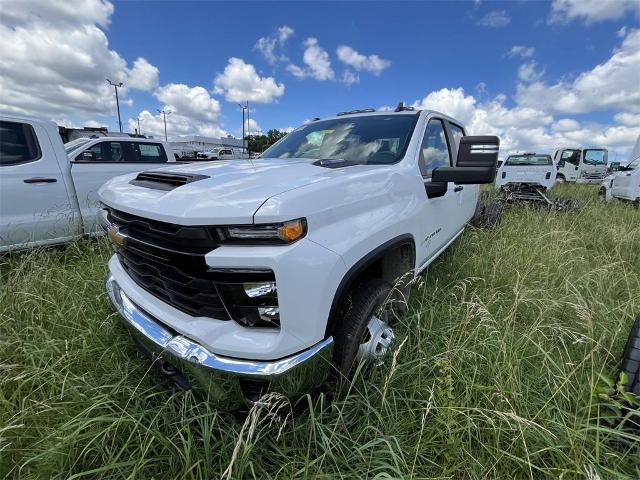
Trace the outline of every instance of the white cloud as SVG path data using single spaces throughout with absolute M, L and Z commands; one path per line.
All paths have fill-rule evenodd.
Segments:
M 303 55 L 303 61 L 306 66 L 305 68 L 292 64 L 287 65 L 286 70 L 298 78 L 312 77 L 318 80 L 335 80 L 335 73 L 332 68 L 328 53 L 320 47 L 316 38 L 311 37 L 306 40 L 304 44 L 306 48 Z
M 479 102 L 471 95 L 466 95 L 462 88 L 449 89 L 444 88 L 440 90 L 431 92 L 422 99 L 413 103 L 414 107 L 438 110 L 453 117 L 465 125 L 468 134 L 485 135 L 498 135 L 501 140 L 501 157 L 520 151 L 534 151 L 542 153 L 552 153 L 556 148 L 566 145 L 601 145 L 623 155 L 629 152 L 638 134 L 638 126 L 627 125 L 621 120 L 633 120 L 629 118 L 616 116 L 614 125 L 605 125 L 594 123 L 581 123 L 574 119 L 566 118 L 555 121 L 552 115 L 540 109 L 516 105 L 512 107 L 507 106 L 505 95 L 499 95 L 486 102 Z
M 507 52 L 506 56 L 510 58 L 516 57 L 525 58 L 529 58 L 533 56 L 535 52 L 535 47 L 530 47 L 519 45 L 515 45 Z
M 511 19 L 507 13 L 504 9 L 500 10 L 494 10 L 486 14 L 478 21 L 478 25 L 493 28 L 500 28 L 504 27 L 510 23 Z
M 254 49 L 260 52 L 267 61 L 269 63 L 273 65 L 279 61 L 288 61 L 287 57 L 283 54 L 283 48 L 286 42 L 294 33 L 294 30 L 290 27 L 285 25 L 278 28 L 273 35 L 259 38 L 254 47 Z
M 202 86 L 191 87 L 187 85 L 170 83 L 166 85 L 158 87 L 153 94 L 163 105 L 161 109 L 167 112 L 167 130 L 168 136 L 190 135 L 200 135 L 217 137 L 226 135 L 226 131 L 220 127 L 217 121 L 220 111 L 220 103 Z M 140 120 L 140 129 L 142 133 L 159 137 L 164 137 L 164 119 L 161 113 L 153 114 L 147 110 L 143 110 L 138 116 Z M 134 131 L 138 126 L 137 118 L 130 118 L 128 122 L 129 130 Z
M 95 128 L 99 128 L 105 126 L 102 124 L 94 120 L 89 120 L 84 122 L 84 126 L 86 127 Z
M 290 27 L 285 25 L 286 26 L 282 26 L 277 29 L 278 35 L 278 39 L 281 44 L 283 44 L 294 34 L 294 30 Z
M 518 70 L 518 77 L 521 81 L 529 83 L 530 82 L 534 82 L 540 80 L 544 73 L 544 71 L 538 70 L 538 66 L 537 61 L 533 60 L 528 62 L 521 65 Z
M 73 2 L 54 2 L 43 0 L 14 1 L 2 0 L 0 4 L 0 52 L 0 108 L 9 112 L 40 115 L 50 118 L 61 118 L 71 114 L 82 119 L 115 114 L 114 89 L 106 84 L 105 78 L 125 82 L 125 87 L 120 89 L 121 103 L 130 106 L 132 102 L 128 94 L 129 88 L 152 89 L 157 85 L 158 70 L 145 59 L 138 58 L 130 68 L 126 60 L 117 52 L 109 48 L 109 42 L 103 30 L 109 23 L 113 10 L 113 4 L 100 0 L 88 0 Z
M 572 82 L 562 81 L 552 85 L 537 81 L 527 85 L 519 85 L 517 89 L 517 100 L 519 104 L 533 107 L 537 106 L 554 112 L 567 113 L 583 113 L 601 110 L 618 109 L 626 111 L 640 112 L 640 91 L 638 87 L 640 76 L 640 30 L 631 30 L 627 32 L 620 48 L 616 49 L 608 60 L 577 76 Z
M 158 86 L 159 70 L 158 68 L 151 64 L 145 58 L 139 58 L 135 61 L 132 69 L 127 69 L 127 78 L 125 81 L 125 85 L 131 88 L 134 88 L 142 90 L 152 90 Z
M 640 1 L 636 0 L 554 0 L 552 4 L 548 20 L 549 23 L 556 23 L 565 24 L 576 19 L 582 19 L 586 24 L 590 24 L 603 21 L 619 19 L 628 13 L 640 18 Z
M 336 52 L 339 60 L 358 71 L 362 70 L 371 72 L 375 75 L 379 75 L 382 71 L 390 66 L 391 62 L 382 58 L 375 54 L 369 55 L 364 55 L 358 52 L 351 47 L 342 45 L 337 48 Z
M 183 84 L 175 84 L 171 83 L 160 87 L 153 93 L 157 99 L 165 104 L 165 108 L 176 113 L 200 122 L 211 122 L 216 120 L 220 111 L 220 105 L 218 101 L 210 96 L 209 92 L 204 88 L 200 86 L 190 87 Z
M 639 133 L 640 135 L 640 113 L 620 112 L 613 117 L 620 124 L 638 128 Z
M 285 90 L 284 83 L 277 84 L 273 77 L 260 77 L 256 71 L 254 66 L 246 63 L 242 59 L 231 57 L 223 73 L 216 76 L 214 83 L 214 93 L 224 94 L 227 100 L 233 102 L 242 102 L 247 100 L 252 102 L 267 103 L 271 103 L 274 99 L 283 95 Z
M 167 130 L 168 137 L 182 136 L 187 135 L 200 135 L 214 137 L 226 136 L 227 132 L 223 129 L 214 123 L 203 123 L 188 116 L 182 114 L 177 111 L 166 116 Z M 142 134 L 149 135 L 159 138 L 164 138 L 164 126 L 163 115 L 159 113 L 153 114 L 147 110 L 144 110 L 137 115 L 140 120 L 140 130 Z M 133 118 L 128 118 L 128 125 L 129 131 L 134 131 L 138 125 L 137 119 Z
M 247 121 L 245 118 L 245 134 L 249 134 L 253 135 L 260 134 L 262 133 L 262 129 L 260 125 L 252 118 L 251 118 Z
M 360 82 L 360 79 L 358 74 L 348 69 L 343 72 L 342 82 L 349 86 Z

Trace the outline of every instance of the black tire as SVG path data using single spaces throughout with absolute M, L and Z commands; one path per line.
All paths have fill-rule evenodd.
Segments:
M 487 228 L 492 228 L 496 226 L 500 223 L 503 207 L 501 203 L 497 202 L 493 202 L 485 208 L 483 226 Z
M 625 372 L 628 378 L 627 382 L 625 384 L 625 391 L 633 393 L 640 397 L 640 314 L 635 320 L 630 333 L 623 355 L 621 365 L 621 371 Z
M 478 228 L 482 227 L 483 220 L 486 207 L 485 203 L 479 200 L 477 203 L 475 211 L 470 223 L 474 227 Z
M 334 335 L 334 344 L 333 361 L 338 377 L 338 386 L 339 390 L 350 383 L 351 378 L 356 366 L 355 362 L 359 347 L 366 333 L 370 318 L 376 313 L 385 308 L 391 308 L 388 298 L 391 291 L 391 285 L 379 279 L 366 279 L 359 283 L 350 293 L 344 308 L 345 312 L 343 318 L 339 320 Z M 393 316 L 392 312 L 389 317 Z
M 598 194 L 598 198 L 601 202 L 605 203 L 606 201 L 606 189 L 603 187 L 602 186 L 599 190 Z
M 566 183 L 566 180 L 564 176 L 562 175 L 557 175 L 556 178 L 556 183 Z

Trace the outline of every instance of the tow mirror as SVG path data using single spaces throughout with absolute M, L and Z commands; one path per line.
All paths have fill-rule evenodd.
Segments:
M 495 179 L 497 167 L 499 148 L 499 138 L 495 136 L 466 136 L 461 139 L 458 152 L 456 167 L 440 167 L 433 170 L 432 177 L 432 182 L 437 183 L 453 182 L 459 184 L 483 184 L 492 183 Z

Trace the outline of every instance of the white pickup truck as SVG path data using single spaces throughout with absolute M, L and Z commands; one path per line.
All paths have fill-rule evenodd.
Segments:
M 640 208 L 640 136 L 630 160 L 632 161 L 628 165 L 619 167 L 618 171 L 613 172 L 605 178 L 601 185 L 599 192 L 599 197 L 605 201 L 618 200 L 632 202 Z
M 116 137 L 81 138 L 63 145 L 55 122 L 35 118 L 0 115 L 0 252 L 11 250 L 66 242 L 84 234 L 92 234 L 96 229 L 97 191 L 104 182 L 115 176 L 175 161 L 171 148 L 164 142 L 147 139 Z
M 510 155 L 498 170 L 495 185 L 497 189 L 501 190 L 508 186 L 520 186 L 524 184 L 531 186 L 539 187 L 545 190 L 550 190 L 555 185 L 557 170 L 550 156 L 550 155 L 530 153 L 524 154 Z
M 355 111 L 302 125 L 265 151 L 261 157 L 250 162 L 218 162 L 152 170 L 113 179 L 100 189 L 100 199 L 105 206 L 99 218 L 117 251 L 110 260 L 106 285 L 109 296 L 139 348 L 180 385 L 205 386 L 212 398 L 233 403 L 255 400 L 268 389 L 291 395 L 306 391 L 323 380 L 330 369 L 340 379 L 350 379 L 355 361 L 375 365 L 389 350 L 394 339 L 395 315 L 408 299 L 411 281 L 455 240 L 475 214 L 480 184 L 494 182 L 499 145 L 498 137 L 467 137 L 460 122 L 434 111 L 418 111 L 399 105 L 395 112 Z

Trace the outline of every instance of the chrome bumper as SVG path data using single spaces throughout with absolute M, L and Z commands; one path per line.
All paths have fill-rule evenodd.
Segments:
M 120 288 L 113 276 L 107 275 L 106 288 L 110 299 L 141 350 L 159 366 L 161 372 L 171 377 L 182 387 L 190 386 L 205 393 L 212 399 L 231 409 L 257 401 L 262 393 L 277 392 L 290 397 L 306 393 L 321 384 L 331 368 L 333 341 L 330 337 L 301 352 L 280 360 L 267 361 L 238 359 L 216 355 L 201 345 L 173 331 L 135 305 Z

